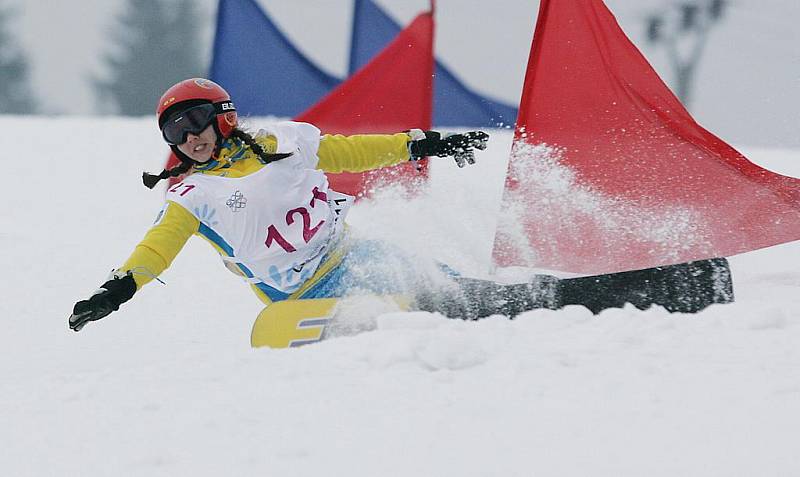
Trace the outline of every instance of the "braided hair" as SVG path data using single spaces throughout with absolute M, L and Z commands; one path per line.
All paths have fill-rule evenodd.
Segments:
M 172 177 L 177 177 L 188 172 L 193 167 L 192 163 L 181 161 L 182 162 L 178 165 L 169 169 L 164 169 L 160 174 L 154 175 L 143 171 L 142 179 L 145 186 L 150 189 L 154 188 L 160 180 Z
M 239 139 L 259 157 L 262 163 L 267 164 L 289 157 L 293 153 L 268 153 L 255 139 L 251 134 L 237 127 L 231 131 L 230 136 Z M 180 164 L 169 169 L 165 169 L 160 173 L 156 175 L 143 172 L 142 178 L 144 185 L 152 190 L 160 180 L 180 176 L 188 172 L 196 163 L 190 159 L 182 157 L 184 154 L 175 154 L 181 160 Z M 224 139 L 220 137 L 215 152 L 216 153 Z
M 286 158 L 292 155 L 292 153 L 269 153 L 263 149 L 263 148 L 255 139 L 251 134 L 237 127 L 233 129 L 230 136 L 241 140 L 259 157 L 264 164 L 268 164 L 275 161 Z

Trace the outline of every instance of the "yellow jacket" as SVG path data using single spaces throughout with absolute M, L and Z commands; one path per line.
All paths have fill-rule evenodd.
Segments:
M 168 200 L 169 205 L 134 250 L 128 259 L 119 269 L 123 271 L 132 271 L 138 289 L 162 273 L 169 266 L 191 236 L 198 234 L 200 222 L 194 215 L 177 203 Z M 332 135 L 322 135 L 318 152 L 318 169 L 331 173 L 350 172 L 359 172 L 391 166 L 409 160 L 407 145 L 410 138 L 405 132 L 391 135 L 356 135 L 352 136 Z M 228 139 L 223 144 L 217 158 L 193 170 L 194 174 L 223 175 L 230 177 L 243 177 L 253 173 L 264 167 L 252 150 L 244 145 L 237 139 Z M 269 153 L 275 152 L 277 144 L 274 136 L 262 136 L 255 139 Z M 330 267 L 321 266 L 317 274 L 325 273 Z M 269 303 L 269 299 L 258 293 L 263 302 Z

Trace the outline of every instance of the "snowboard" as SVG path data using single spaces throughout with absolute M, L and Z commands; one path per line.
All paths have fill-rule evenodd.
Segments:
M 328 332 L 332 327 L 332 321 L 338 307 L 345 302 L 343 298 L 321 298 L 317 299 L 286 300 L 274 303 L 263 309 L 254 322 L 251 334 L 251 347 L 290 348 L 320 341 L 326 337 Z M 405 311 L 412 309 L 411 298 L 397 295 L 380 296 L 382 302 L 391 304 L 396 310 Z
M 455 287 L 421 290 L 413 296 L 395 296 L 383 297 L 393 301 L 403 310 L 417 310 L 440 313 L 450 318 L 474 320 L 494 315 L 504 315 L 512 318 L 521 313 L 539 308 L 556 310 L 571 305 L 581 305 L 596 314 L 610 308 L 621 308 L 628 304 L 643 310 L 653 306 L 661 306 L 669 312 L 696 313 L 715 303 L 730 303 L 734 300 L 732 278 L 727 260 L 722 257 L 659 267 L 591 276 L 563 279 L 548 275 L 537 275 L 527 282 L 507 285 L 491 281 L 459 277 L 453 278 Z M 282 301 L 269 305 L 258 315 L 252 329 L 251 347 L 291 348 L 323 340 L 340 301 L 339 297 Z

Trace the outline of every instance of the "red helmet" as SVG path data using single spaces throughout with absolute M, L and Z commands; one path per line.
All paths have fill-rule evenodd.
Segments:
M 237 126 L 238 118 L 229 94 L 222 87 L 210 80 L 201 78 L 190 78 L 182 81 L 169 88 L 162 96 L 159 101 L 156 112 L 160 129 L 169 116 L 175 112 L 203 103 L 212 103 L 216 108 L 216 128 L 222 139 L 229 137 L 233 129 Z

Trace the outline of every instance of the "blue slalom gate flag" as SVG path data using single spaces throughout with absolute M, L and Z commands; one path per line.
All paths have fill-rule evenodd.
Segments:
M 517 116 L 517 109 L 512 106 L 489 99 L 470 90 L 449 70 L 437 61 L 435 65 L 433 119 L 433 126 L 499 127 L 504 126 L 513 127 Z M 371 60 L 401 31 L 401 27 L 371 0 L 355 0 L 349 74 L 351 75 Z
M 340 83 L 339 79 L 321 70 L 299 51 L 277 27 L 254 0 L 219 0 L 210 79 L 224 86 L 234 99 L 239 115 L 293 117 L 309 108 Z

